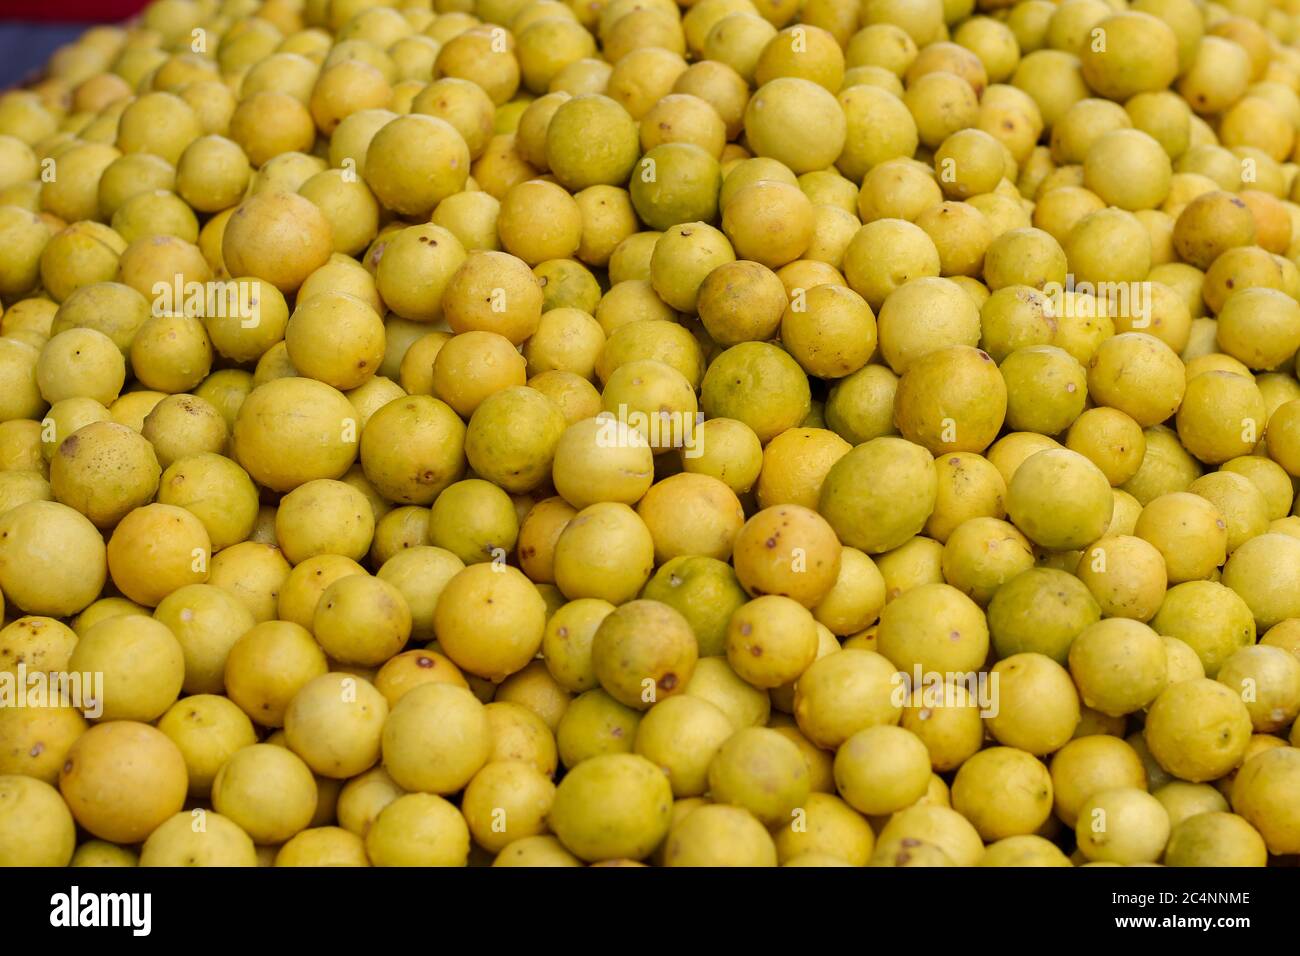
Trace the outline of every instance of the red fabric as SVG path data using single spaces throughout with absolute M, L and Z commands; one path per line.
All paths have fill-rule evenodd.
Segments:
M 0 0 L 0 20 L 107 22 L 125 19 L 139 12 L 146 4 L 147 0 Z

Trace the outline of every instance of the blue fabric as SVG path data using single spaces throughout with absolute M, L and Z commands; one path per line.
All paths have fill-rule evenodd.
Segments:
M 24 84 L 38 78 L 46 62 L 58 47 L 75 40 L 90 25 L 62 23 L 56 24 L 0 21 L 0 90 Z

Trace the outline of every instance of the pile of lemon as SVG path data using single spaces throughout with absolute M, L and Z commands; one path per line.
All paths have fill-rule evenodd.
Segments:
M 130 25 L 95 28 L 55 54 L 43 79 L 0 100 L 0 865 L 1265 865 L 1300 853 L 1300 389 L 1300 3 L 1286 0 L 156 0 Z

